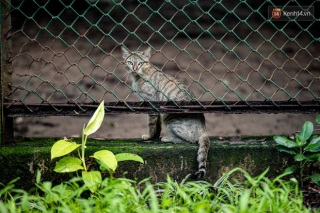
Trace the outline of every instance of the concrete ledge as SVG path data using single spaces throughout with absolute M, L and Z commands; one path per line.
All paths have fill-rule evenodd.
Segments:
M 118 139 L 103 140 L 99 139 L 89 139 L 87 146 L 86 155 L 87 157 L 96 151 L 104 149 L 111 150 L 114 154 L 125 152 L 134 153 L 139 155 L 145 160 L 145 164 L 130 161 L 124 162 L 120 162 L 117 170 L 114 176 L 121 177 L 126 172 L 126 177 L 131 178 L 136 178 L 139 180 L 152 176 L 152 182 L 165 181 L 168 173 L 174 180 L 181 181 L 186 175 L 197 170 L 197 145 L 181 144 L 167 144 L 162 143 L 158 140 L 147 142 L 143 142 L 139 139 L 126 139 L 122 140 Z M 236 167 L 240 167 L 246 170 L 252 175 L 257 175 L 261 173 L 269 167 L 268 177 L 274 177 L 282 172 L 286 167 L 292 163 L 292 156 L 278 152 L 275 148 L 275 143 L 271 136 L 262 137 L 227 137 L 223 138 L 211 137 L 211 144 L 208 161 L 208 172 L 204 179 L 209 182 L 213 182 L 219 178 L 223 173 L 227 172 Z M 13 146 L 0 148 L 0 182 L 7 183 L 17 177 L 21 178 L 16 186 L 27 189 L 33 186 L 35 181 L 36 171 L 40 170 L 42 174 L 42 180 L 52 181 L 57 183 L 63 180 L 69 179 L 72 175 L 68 174 L 59 174 L 52 171 L 57 160 L 50 161 L 50 150 L 53 143 L 59 139 L 49 138 L 36 138 L 30 139 L 22 138 L 17 140 Z M 94 164 L 95 169 L 98 169 L 98 165 Z M 79 143 L 80 139 L 74 139 Z

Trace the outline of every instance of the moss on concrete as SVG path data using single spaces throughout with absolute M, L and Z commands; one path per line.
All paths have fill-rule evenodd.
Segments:
M 99 139 L 88 139 L 86 154 L 88 156 L 99 150 L 106 149 L 111 151 L 116 154 L 125 152 L 138 154 L 145 160 L 145 164 L 130 161 L 126 162 L 120 162 L 117 170 L 114 176 L 122 176 L 126 171 L 126 177 L 142 179 L 152 176 L 152 181 L 165 181 L 167 174 L 177 181 L 181 180 L 188 174 L 197 170 L 197 145 L 183 144 L 175 144 L 161 143 L 159 139 L 149 142 L 143 142 L 139 139 L 109 139 L 105 140 Z M 213 182 L 219 178 L 223 173 L 227 172 L 236 167 L 241 167 L 253 175 L 257 175 L 261 173 L 269 167 L 269 177 L 273 177 L 281 173 L 292 161 L 288 155 L 279 152 L 274 148 L 275 144 L 271 137 L 228 137 L 224 138 L 212 137 L 208 161 L 208 172 L 204 179 Z M 58 138 L 35 138 L 31 139 L 23 138 L 17 138 L 16 142 L 13 146 L 0 148 L 0 182 L 6 183 L 18 176 L 21 178 L 17 185 L 18 187 L 27 188 L 32 187 L 35 181 L 36 171 L 40 170 L 42 174 L 42 179 L 57 182 L 71 178 L 71 174 L 60 174 L 53 172 L 54 165 L 59 159 L 50 161 L 50 151 L 51 147 Z M 75 139 L 79 144 L 81 139 Z M 96 164 L 92 166 L 98 168 Z

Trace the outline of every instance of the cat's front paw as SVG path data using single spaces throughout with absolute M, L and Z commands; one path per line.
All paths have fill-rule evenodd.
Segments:
M 147 140 L 151 139 L 150 135 L 148 134 L 143 134 L 141 138 L 143 139 L 141 140 Z

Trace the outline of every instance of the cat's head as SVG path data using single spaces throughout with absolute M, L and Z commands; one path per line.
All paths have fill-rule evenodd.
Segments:
M 135 74 L 142 74 L 142 70 L 141 69 L 144 64 L 149 62 L 149 60 L 151 56 L 151 49 L 149 46 L 146 50 L 142 51 L 131 52 L 127 50 L 123 47 L 121 47 L 122 55 L 125 64 L 129 72 Z

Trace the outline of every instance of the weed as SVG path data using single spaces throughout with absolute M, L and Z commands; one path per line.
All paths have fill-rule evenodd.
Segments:
M 74 178 L 57 186 L 52 187 L 51 182 L 40 182 L 40 172 L 37 176 L 36 193 L 32 195 L 22 190 L 15 189 L 14 184 L 15 180 L 9 183 L 7 186 L 1 185 L 0 192 L 0 213 L 30 212 L 97 213 L 111 213 L 115 212 L 120 213 L 140 213 L 173 212 L 177 213 L 188 212 L 198 213 L 207 212 L 241 213 L 244 212 L 295 212 L 310 213 L 310 209 L 302 205 L 303 201 L 301 192 L 298 186 L 298 181 L 294 179 L 286 180 L 282 180 L 284 174 L 271 180 L 266 177 L 267 171 L 256 177 L 252 177 L 246 172 L 239 168 L 237 168 L 224 175 L 214 184 L 203 181 L 198 181 L 188 182 L 186 177 L 183 181 L 179 183 L 173 180 L 168 176 L 166 182 L 151 184 L 148 179 L 138 182 L 129 179 L 121 178 L 115 179 L 111 177 L 106 178 L 101 182 L 101 186 L 93 193 L 89 193 L 85 185 L 81 184 L 81 178 Z M 232 184 L 229 179 L 237 172 L 242 173 L 245 178 L 245 182 L 241 183 L 234 179 Z

